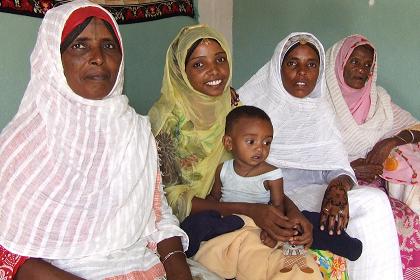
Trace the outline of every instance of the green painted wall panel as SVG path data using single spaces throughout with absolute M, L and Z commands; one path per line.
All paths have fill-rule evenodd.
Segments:
M 345 36 L 356 33 L 364 34 L 374 43 L 378 51 L 378 84 L 386 89 L 397 104 L 409 111 L 420 120 L 420 8 L 420 1 L 412 0 L 399 1 L 391 0 L 376 0 L 374 5 L 369 7 L 368 0 L 268 0 L 261 1 L 249 0 L 235 0 L 234 5 L 233 25 L 234 59 L 234 86 L 239 87 L 251 77 L 271 56 L 277 43 L 289 33 L 297 31 L 305 31 L 313 33 L 322 41 L 326 49 Z

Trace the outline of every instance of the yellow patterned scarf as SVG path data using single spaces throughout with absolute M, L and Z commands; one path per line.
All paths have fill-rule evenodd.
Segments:
M 231 110 L 230 95 L 230 85 L 232 74 L 232 57 L 225 39 L 211 28 L 201 25 L 196 25 L 183 28 L 168 48 L 160 98 L 153 106 L 149 112 L 153 132 L 157 139 L 160 147 L 161 165 L 168 202 L 181 222 L 191 212 L 191 200 L 195 197 L 204 198 L 210 190 L 213 182 L 215 169 L 220 162 L 228 158 L 222 144 L 226 115 Z M 223 94 L 217 97 L 211 97 L 197 91 L 191 86 L 185 71 L 185 61 L 188 50 L 196 41 L 205 38 L 216 39 L 226 53 L 230 67 L 230 76 Z

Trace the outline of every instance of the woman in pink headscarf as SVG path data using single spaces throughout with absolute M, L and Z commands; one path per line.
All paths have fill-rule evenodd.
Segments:
M 374 46 L 364 37 L 360 35 L 352 35 L 336 43 L 327 51 L 326 76 L 329 100 L 336 114 L 345 145 L 348 152 L 350 161 L 360 185 L 366 185 L 385 188 L 387 183 L 393 183 L 409 185 L 419 187 L 418 174 L 420 170 L 420 123 L 409 113 L 392 102 L 390 97 L 382 87 L 376 85 L 377 73 L 377 55 Z M 419 216 L 404 203 L 394 198 L 390 197 L 399 236 L 404 275 L 404 279 L 411 279 L 420 273 L 420 230 Z

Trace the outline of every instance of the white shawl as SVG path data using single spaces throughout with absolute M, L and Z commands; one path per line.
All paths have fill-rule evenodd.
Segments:
M 102 100 L 89 100 L 76 95 L 67 84 L 63 71 L 60 50 L 61 34 L 66 20 L 74 10 L 87 6 L 98 6 L 86 1 L 74 1 L 49 11 L 42 22 L 35 47 L 31 56 L 31 78 L 17 114 L 0 135 L 0 244 L 12 252 L 27 256 L 49 258 L 79 258 L 85 256 L 110 252 L 116 249 L 129 247 L 154 228 L 155 221 L 151 213 L 157 173 L 157 152 L 148 119 L 139 115 L 129 106 L 127 97 L 122 95 L 123 85 L 124 53 L 117 80 L 110 94 Z M 119 30 L 117 36 L 121 39 Z
M 323 46 L 316 37 L 308 33 L 292 33 L 278 44 L 270 61 L 265 64 L 255 75 L 238 90 L 239 95 L 244 104 L 257 106 L 262 109 L 270 116 L 274 129 L 274 138 L 272 143 L 268 162 L 276 166 L 286 168 L 294 168 L 312 170 L 330 170 L 343 169 L 353 173 L 347 160 L 347 156 L 338 130 L 335 125 L 334 116 L 328 104 L 324 98 L 325 84 L 324 70 L 325 66 L 325 58 Z M 286 91 L 281 80 L 281 66 L 285 53 L 297 41 L 300 36 L 304 36 L 306 40 L 313 44 L 318 50 L 320 57 L 320 71 L 315 89 L 310 95 L 304 98 L 298 98 L 293 96 Z
M 326 53 L 326 71 L 327 97 L 335 112 L 343 139 L 346 148 L 349 154 L 349 160 L 352 161 L 358 158 L 364 158 L 377 142 L 396 133 L 400 130 L 416 123 L 416 120 L 407 112 L 392 104 L 391 99 L 386 90 L 381 87 L 376 85 L 377 77 L 377 69 L 378 65 L 377 61 L 373 61 L 374 67 L 372 78 L 370 97 L 371 99 L 371 105 L 365 122 L 359 125 L 354 119 L 342 95 L 335 72 L 335 63 L 339 52 L 346 38 L 345 38 L 332 46 Z

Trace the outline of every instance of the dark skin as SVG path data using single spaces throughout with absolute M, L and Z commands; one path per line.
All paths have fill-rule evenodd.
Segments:
M 122 57 L 118 44 L 100 19 L 94 18 L 66 50 L 62 53 L 62 61 L 65 75 L 70 88 L 77 94 L 85 98 L 94 100 L 103 98 L 109 94 L 115 83 L 118 73 Z M 82 278 L 62 270 L 41 259 L 30 258 L 18 269 L 15 279 L 50 280 L 77 280 Z M 192 280 L 191 273 L 184 254 L 180 253 L 176 253 L 169 257 L 163 264 L 166 272 L 167 279 L 178 280 Z M 157 250 L 160 256 L 165 257 L 169 253 L 175 251 L 183 251 L 183 249 L 180 237 L 172 237 L 162 241 L 157 244 Z
M 349 206 L 347 193 L 352 187 L 354 183 L 351 178 L 347 175 L 341 175 L 331 181 L 326 189 L 322 203 L 320 225 L 321 225 L 320 229 L 323 230 L 327 229 L 330 235 L 337 234 L 341 234 L 343 230 L 345 230 L 348 224 L 349 220 Z
M 420 140 L 420 131 L 411 130 L 411 134 L 408 130 L 404 130 L 395 136 L 384 139 L 376 143 L 372 149 L 367 155 L 366 158 L 360 158 L 350 163 L 355 172 L 357 179 L 366 183 L 370 183 L 374 181 L 378 176 L 382 174 L 383 170 L 383 164 L 386 159 L 394 148 L 409 143 L 418 143 Z
M 301 44 L 291 51 L 284 59 L 282 63 L 281 76 L 284 87 L 288 93 L 297 98 L 304 98 L 312 93 L 315 87 L 319 73 L 319 57 L 315 50 L 308 45 L 308 44 Z M 321 226 L 321 230 L 327 229 L 330 235 L 336 234 L 340 234 L 347 226 L 349 218 L 349 209 L 347 193 L 353 185 L 352 179 L 346 175 L 341 175 L 331 181 L 326 190 L 323 198 L 320 222 Z
M 304 217 L 290 199 L 285 199 L 285 211 L 287 219 L 282 211 L 271 205 L 242 203 L 232 203 L 222 202 L 194 197 L 192 201 L 191 213 L 197 213 L 202 211 L 211 210 L 217 211 L 223 215 L 238 214 L 246 215 L 252 218 L 257 225 L 268 233 L 275 240 L 287 241 L 294 237 L 296 232 L 294 228 L 296 224 L 291 223 L 288 219 L 305 219 L 306 223 L 302 224 L 303 230 L 312 231 L 312 226 Z M 204 94 L 211 96 L 218 96 L 222 94 L 224 88 L 219 85 L 213 86 L 206 84 L 210 81 L 220 80 L 224 83 L 227 81 L 229 73 L 228 62 L 225 58 L 226 54 L 217 42 L 207 40 L 207 42 L 199 45 L 193 52 L 186 64 L 186 73 L 191 84 L 194 89 Z M 233 88 L 231 88 L 231 102 L 233 106 L 238 103 L 239 98 Z M 296 242 L 303 242 L 300 237 L 296 237 Z
M 234 169 L 237 174 L 244 177 L 251 177 L 259 175 L 278 169 L 264 161 L 268 156 L 273 135 L 273 127 L 269 121 L 257 118 L 243 117 L 236 121 L 230 130 L 224 135 L 223 140 L 224 147 L 233 154 L 234 159 Z M 285 200 L 285 196 L 283 190 L 283 178 L 273 180 L 268 180 L 264 182 L 264 187 L 270 191 L 270 195 L 271 205 L 277 208 L 285 219 L 293 224 L 294 236 L 286 240 L 294 244 L 299 245 L 303 245 L 308 249 L 312 243 L 312 227 L 309 227 L 308 222 L 303 216 L 296 215 L 296 219 L 290 219 L 284 210 Z M 211 191 L 207 199 L 215 201 L 220 201 L 223 187 L 220 177 L 221 169 L 223 165 L 221 163 L 216 170 L 214 183 Z M 263 244 L 273 248 L 277 243 L 277 239 L 272 238 L 268 232 L 262 229 L 260 237 Z M 298 234 L 298 229 L 304 231 L 300 237 Z M 305 232 L 302 227 L 305 227 Z
M 394 148 L 409 143 L 418 143 L 420 140 L 420 131 L 411 130 L 412 134 L 408 130 L 403 130 L 396 136 L 384 139 L 376 143 L 372 149 L 365 158 L 360 158 L 351 162 L 352 167 L 358 180 L 368 184 L 372 182 L 382 174 L 383 170 L 383 164 L 386 159 Z M 374 52 L 373 48 L 367 45 L 363 45 L 356 47 L 346 63 L 343 74 L 344 79 L 347 85 L 355 89 L 362 89 L 368 80 L 371 74 L 374 57 Z
M 122 56 L 119 44 L 108 30 L 101 19 L 93 18 L 91 22 L 85 28 L 62 54 L 62 62 L 65 75 L 69 86 L 77 94 L 88 99 L 100 100 L 107 96 L 114 86 L 117 76 Z
M 197 213 L 202 211 L 211 210 L 218 211 L 222 215 L 241 214 L 251 217 L 257 225 L 268 233 L 270 237 L 278 241 L 286 242 L 292 240 L 297 245 L 304 245 L 308 241 L 301 236 L 296 236 L 297 232 L 295 223 L 291 221 L 302 221 L 302 227 L 304 232 L 312 232 L 312 226 L 300 212 L 294 203 L 285 195 L 284 203 L 285 209 L 285 216 L 280 209 L 272 205 L 247 203 L 225 202 L 220 202 L 216 200 L 197 198 L 199 197 L 194 197 L 192 201 L 192 208 L 191 213 Z

